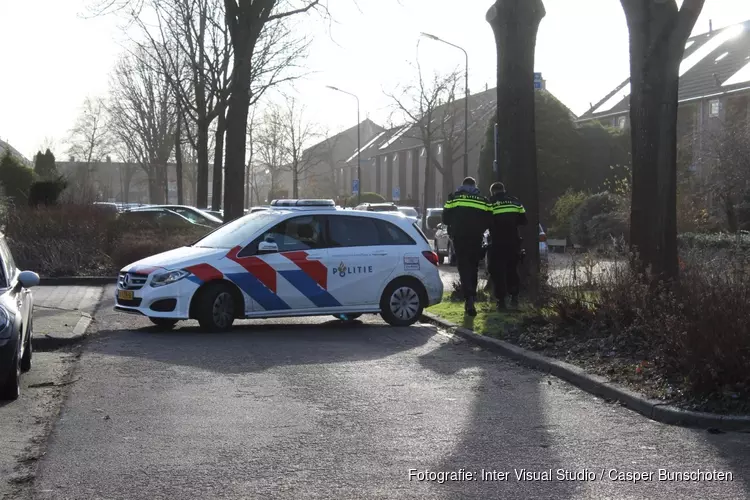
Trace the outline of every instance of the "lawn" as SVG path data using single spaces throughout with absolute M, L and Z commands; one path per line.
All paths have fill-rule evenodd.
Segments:
M 518 311 L 499 312 L 495 310 L 495 302 L 476 302 L 477 314 L 474 318 L 465 314 L 463 301 L 451 301 L 450 294 L 446 294 L 441 303 L 428 308 L 427 312 L 434 314 L 452 323 L 472 330 L 478 334 L 500 338 L 504 338 L 508 327 L 517 326 L 522 323 L 525 318 L 538 313 L 532 310 L 523 307 Z

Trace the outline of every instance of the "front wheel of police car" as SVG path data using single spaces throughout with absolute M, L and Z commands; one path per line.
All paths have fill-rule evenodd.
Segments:
M 230 329 L 236 317 L 236 306 L 235 295 L 229 285 L 222 283 L 211 283 L 200 290 L 199 295 L 193 300 L 197 300 L 196 307 L 196 316 L 201 327 L 206 330 L 212 332 L 217 332 L 226 331 Z
M 418 321 L 422 314 L 426 301 L 426 293 L 423 286 L 418 280 L 411 278 L 400 278 L 389 284 L 385 289 L 382 296 L 380 305 L 382 318 L 389 324 L 393 326 L 409 326 Z

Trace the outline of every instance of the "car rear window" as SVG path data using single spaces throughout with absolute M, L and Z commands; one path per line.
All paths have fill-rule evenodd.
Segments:
M 426 236 L 422 230 L 418 222 L 414 222 L 413 225 L 413 226 L 426 243 L 429 245 L 429 242 Z
M 331 216 L 329 219 L 329 231 L 330 243 L 332 247 L 346 247 L 369 246 L 375 246 L 380 244 L 379 231 L 374 219 L 364 217 L 342 216 Z
M 394 224 L 387 221 L 377 220 L 376 223 L 379 229 L 380 243 L 382 245 L 414 245 L 416 242 L 407 234 L 401 229 Z

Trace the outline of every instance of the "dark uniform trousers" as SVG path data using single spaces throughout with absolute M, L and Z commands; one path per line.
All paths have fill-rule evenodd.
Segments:
M 462 241 L 457 239 L 453 242 L 456 254 L 457 264 L 458 271 L 462 286 L 462 292 L 465 299 L 470 298 L 476 298 L 477 294 L 478 280 L 478 269 L 482 254 L 482 238 L 480 237 L 476 240 L 468 241 L 464 240 Z
M 503 300 L 507 295 L 518 296 L 520 289 L 520 279 L 518 269 L 520 258 L 519 252 L 515 249 L 507 249 L 490 247 L 488 250 L 488 269 L 495 295 L 498 300 Z
M 518 227 L 527 224 L 526 212 L 523 206 L 516 198 L 509 196 L 505 193 L 499 193 L 491 199 L 492 220 L 491 235 L 492 240 L 488 253 L 488 265 L 496 298 L 504 302 L 506 295 L 517 296 L 520 291 L 520 279 L 518 271 L 521 249 L 521 243 L 518 233 Z

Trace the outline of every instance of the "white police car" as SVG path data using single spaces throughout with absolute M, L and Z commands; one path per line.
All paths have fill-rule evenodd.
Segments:
M 275 200 L 269 210 L 252 213 L 222 226 L 191 246 L 183 247 L 146 258 L 123 268 L 119 275 L 116 293 L 116 310 L 148 316 L 156 326 L 172 327 L 180 320 L 194 318 L 206 330 L 217 331 L 228 329 L 236 318 L 261 318 L 295 316 L 328 315 L 351 319 L 365 313 L 380 313 L 384 320 L 394 326 L 409 326 L 419 319 L 424 308 L 442 301 L 443 287 L 438 270 L 438 258 L 414 221 L 400 213 L 343 210 L 337 208 L 332 200 Z

